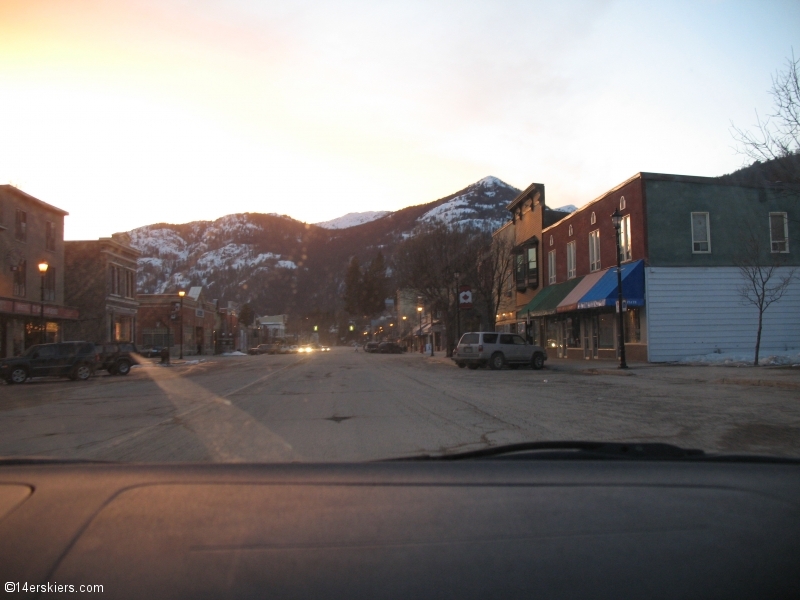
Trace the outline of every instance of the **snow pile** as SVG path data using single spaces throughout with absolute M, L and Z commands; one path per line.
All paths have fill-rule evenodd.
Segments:
M 222 353 L 222 356 L 246 356 L 248 355 L 239 351 L 234 351 L 232 352 L 226 352 Z
M 343 229 L 356 226 L 376 220 L 390 214 L 390 211 L 367 211 L 365 212 L 356 212 L 348 213 L 340 217 L 327 221 L 315 223 L 317 226 L 328 229 Z
M 684 358 L 677 362 L 684 364 L 700 364 L 730 366 L 749 366 L 753 364 L 754 354 L 732 353 L 710 353 L 710 354 L 691 356 Z M 759 357 L 759 366 L 800 366 L 800 353 L 789 352 L 785 354 L 772 354 L 765 356 L 763 355 Z

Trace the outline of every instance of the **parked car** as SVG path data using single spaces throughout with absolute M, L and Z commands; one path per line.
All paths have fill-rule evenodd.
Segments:
M 400 354 L 404 352 L 404 348 L 395 342 L 381 342 L 378 346 L 376 352 L 386 354 Z
M 132 365 L 138 363 L 137 357 L 138 353 L 136 346 L 132 343 L 128 342 L 122 342 L 118 343 L 110 343 L 94 344 L 98 358 L 96 369 L 105 369 L 111 374 L 127 375 L 130 371 Z
M 365 352 L 373 353 L 376 352 L 379 345 L 379 343 L 375 342 L 366 342 L 363 348 Z
M 492 332 L 468 332 L 461 337 L 452 360 L 461 368 L 466 367 L 473 369 L 487 365 L 493 370 L 501 369 L 506 365 L 513 369 L 517 368 L 521 365 L 529 365 L 534 369 L 542 369 L 548 356 L 544 348 L 529 344 L 521 335 Z
M 157 358 L 161 357 L 161 353 L 164 347 L 162 346 L 147 346 L 141 349 L 140 354 L 142 357 L 153 358 Z
M 64 376 L 74 380 L 86 380 L 93 374 L 98 365 L 98 354 L 94 344 L 90 342 L 65 342 L 35 345 L 29 348 L 24 355 L 0 361 L 0 378 L 4 379 L 9 383 L 23 383 L 29 378 L 47 376 Z
M 256 347 L 248 349 L 248 354 L 253 355 L 258 355 L 270 353 L 275 353 L 270 351 L 273 349 L 271 344 L 260 344 Z

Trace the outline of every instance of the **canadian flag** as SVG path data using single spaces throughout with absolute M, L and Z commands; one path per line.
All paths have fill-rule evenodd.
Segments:
M 472 308 L 472 291 L 470 287 L 466 286 L 461 286 L 459 294 L 459 304 L 460 308 L 465 309 Z

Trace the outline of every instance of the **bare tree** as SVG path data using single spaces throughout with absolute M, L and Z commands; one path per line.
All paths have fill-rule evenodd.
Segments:
M 488 329 L 493 331 L 496 323 L 497 311 L 508 289 L 508 285 L 513 273 L 513 256 L 511 252 L 514 239 L 504 235 L 496 235 L 485 241 L 480 249 L 477 264 L 477 274 L 475 286 L 478 298 L 482 303 L 486 313 Z
M 797 160 L 792 159 L 800 150 L 800 59 L 795 58 L 793 51 L 792 56 L 786 60 L 786 69 L 775 74 L 772 78 L 772 87 L 769 93 L 773 98 L 773 112 L 762 118 L 756 113 L 756 124 L 753 131 L 745 131 L 732 124 L 733 136 L 739 144 L 738 151 L 753 161 L 762 162 L 770 161 L 777 166 L 783 182 L 800 182 L 800 174 Z
M 776 271 L 783 266 L 782 254 L 764 252 L 765 246 L 756 234 L 751 231 L 742 244 L 742 250 L 741 257 L 737 264 L 743 280 L 743 285 L 738 290 L 743 304 L 753 304 L 758 310 L 758 322 L 754 361 L 754 367 L 758 365 L 764 313 L 770 305 L 780 300 L 786 292 L 795 274 L 795 270 L 791 269 L 788 273 L 781 275 Z

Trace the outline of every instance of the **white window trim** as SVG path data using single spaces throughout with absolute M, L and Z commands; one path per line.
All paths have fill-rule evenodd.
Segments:
M 548 284 L 552 285 L 556 283 L 556 250 L 551 250 L 548 254 Z
M 620 197 L 619 206 L 619 210 L 625 210 L 626 206 L 626 201 L 624 196 L 622 196 Z
M 570 224 L 568 230 L 568 235 L 571 236 L 573 235 L 573 228 L 572 224 Z
M 593 212 L 591 214 L 590 222 L 592 225 L 596 224 L 596 214 L 597 213 Z
M 572 241 L 567 244 L 567 279 L 571 279 L 576 277 L 576 241 Z
M 784 212 L 769 212 L 770 246 L 771 253 L 789 253 L 788 217 L 788 213 Z M 784 237 L 785 248 L 782 250 L 773 250 L 773 244 L 777 243 L 773 240 L 772 217 L 778 215 L 783 217 Z
M 589 233 L 589 248 L 590 268 L 590 272 L 595 272 L 601 270 L 600 249 L 600 230 L 596 229 Z
M 692 240 L 692 254 L 711 254 L 712 250 L 710 238 L 710 212 L 695 211 L 690 213 L 690 228 Z M 708 247 L 708 250 L 695 250 L 694 225 L 694 215 L 705 215 L 706 219 L 706 235 Z

